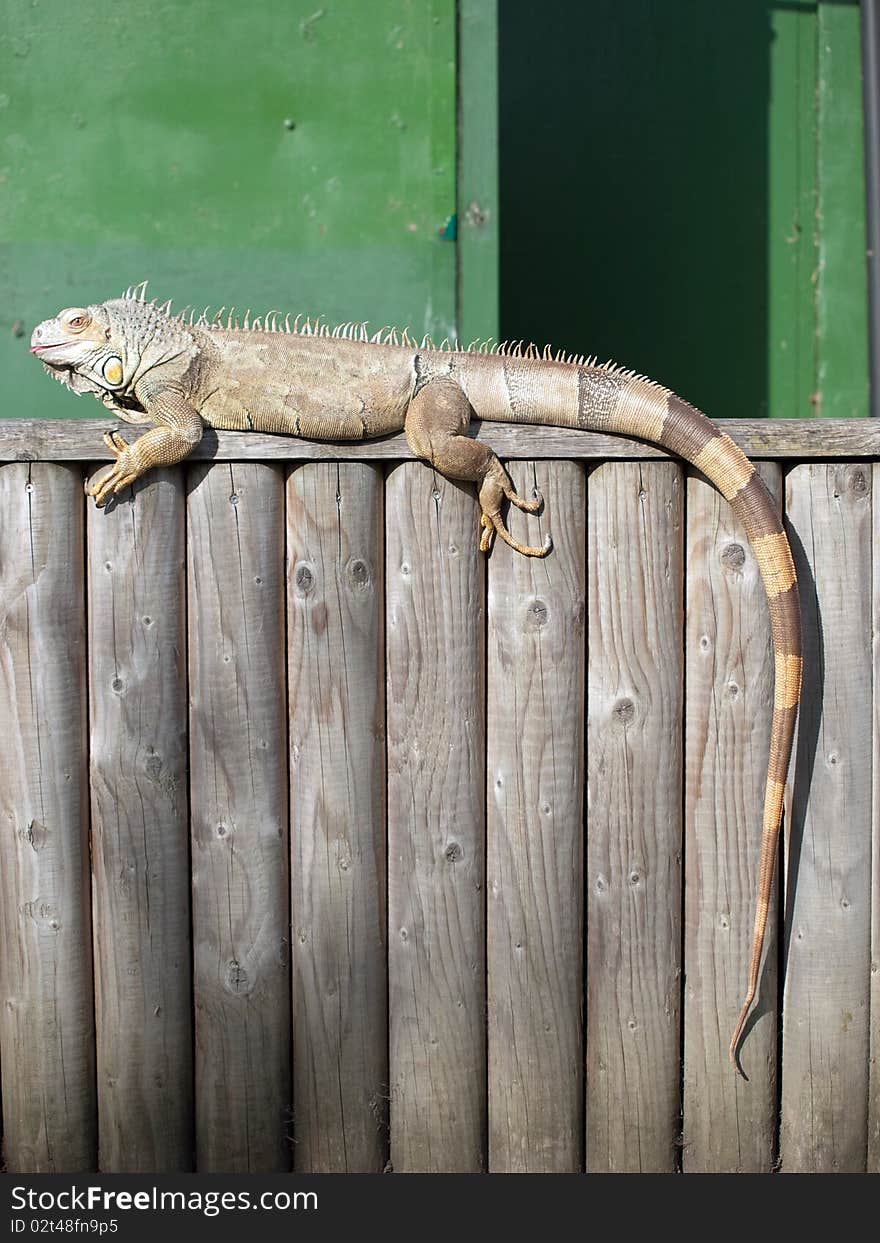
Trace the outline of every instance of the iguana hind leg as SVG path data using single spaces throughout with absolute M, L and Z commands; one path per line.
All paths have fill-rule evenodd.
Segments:
M 501 516 L 501 504 L 505 498 L 526 513 L 537 513 L 542 499 L 527 500 L 519 496 L 500 461 L 491 448 L 465 435 L 474 411 L 461 387 L 451 377 L 437 377 L 421 388 L 411 402 L 406 413 L 405 432 L 409 445 L 418 456 L 425 459 L 449 479 L 471 481 L 478 483 L 481 514 L 480 550 L 488 551 L 496 533 L 510 546 L 524 555 L 544 557 L 552 546 L 549 535 L 541 548 L 524 545 L 510 535 Z

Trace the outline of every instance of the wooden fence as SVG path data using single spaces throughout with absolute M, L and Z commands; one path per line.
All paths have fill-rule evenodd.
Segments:
M 82 496 L 84 462 L 101 457 L 99 423 L 0 423 L 0 853 L 2 908 L 0 1040 L 5 1164 L 12 1171 L 481 1171 L 850 1171 L 880 1168 L 880 871 L 877 642 L 880 590 L 871 555 L 880 529 L 880 429 L 869 423 L 729 424 L 786 510 L 803 591 L 806 650 L 804 694 L 776 925 L 742 1055 L 748 1083 L 731 1073 L 726 1048 L 745 985 L 772 695 L 767 609 L 755 562 L 728 506 L 702 478 L 638 443 L 549 429 L 486 427 L 484 436 L 508 457 L 518 488 L 546 497 L 539 519 L 511 513 L 513 531 L 534 543 L 551 529 L 555 551 L 544 561 L 478 551 L 475 495 L 412 461 L 401 437 L 353 449 L 245 434 L 212 435 L 191 464 L 152 476 L 106 512 Z

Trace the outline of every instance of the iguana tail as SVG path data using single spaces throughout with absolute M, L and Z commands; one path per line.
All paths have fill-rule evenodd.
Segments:
M 738 1071 L 737 1050 L 757 988 L 769 911 L 783 806 L 783 794 L 791 753 L 801 686 L 802 666 L 801 620 L 796 575 L 789 543 L 774 501 L 754 467 L 729 436 L 719 431 L 701 412 L 672 393 L 638 377 L 612 372 L 615 399 L 611 403 L 599 369 L 581 368 L 578 426 L 642 437 L 659 444 L 694 465 L 717 486 L 744 527 L 757 560 L 768 598 L 775 663 L 775 689 L 769 760 L 764 806 L 759 878 L 747 991 L 730 1043 L 730 1060 Z M 596 403 L 593 395 L 601 395 L 605 400 Z
M 769 911 L 782 814 L 784 787 L 791 754 L 801 685 L 802 661 L 801 623 L 797 582 L 791 551 L 775 503 L 753 466 L 729 436 L 722 433 L 698 410 L 658 384 L 612 366 L 539 363 L 527 357 L 506 357 L 472 365 L 466 376 L 473 406 L 488 420 L 539 423 L 633 436 L 658 444 L 694 465 L 720 489 L 744 527 L 758 563 L 768 598 L 775 663 L 775 693 L 764 809 L 757 901 L 747 990 L 730 1045 L 730 1060 L 738 1072 L 737 1049 L 756 993 Z

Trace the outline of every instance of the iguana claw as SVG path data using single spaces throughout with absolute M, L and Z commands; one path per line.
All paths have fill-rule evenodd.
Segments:
M 117 493 L 134 481 L 138 474 L 131 464 L 122 460 L 125 451 L 129 449 L 128 443 L 118 432 L 104 432 L 103 439 L 105 444 L 116 459 L 112 465 L 106 468 L 85 485 L 86 494 L 93 496 L 98 507 L 103 507 L 112 494 Z

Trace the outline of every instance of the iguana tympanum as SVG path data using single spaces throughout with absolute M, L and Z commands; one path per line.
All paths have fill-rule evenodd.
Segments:
M 470 419 L 558 426 L 627 435 L 653 442 L 693 464 L 719 488 L 746 529 L 768 594 L 775 663 L 775 690 L 756 911 L 746 998 L 730 1044 L 730 1059 L 738 1070 L 738 1046 L 757 988 L 802 671 L 802 651 L 797 583 L 791 552 L 775 504 L 750 462 L 703 414 L 659 384 L 610 364 L 514 344 L 465 350 L 413 339 L 388 328 L 369 337 L 364 325 L 350 323 L 330 330 L 325 324 L 283 320 L 275 313 L 240 324 L 231 314 L 187 318 L 146 299 L 143 285 L 117 299 L 84 308 L 68 308 L 35 328 L 30 346 L 49 372 L 77 393 L 91 392 L 126 422 L 151 425 L 130 445 L 114 430 L 103 437 L 116 461 L 87 488 L 100 506 L 152 467 L 180 462 L 200 440 L 204 426 L 287 434 L 330 441 L 355 441 L 403 430 L 413 451 L 449 478 L 477 483 L 481 513 L 480 549 L 488 551 L 496 534 L 522 554 L 543 557 L 551 546 L 527 547 L 510 537 L 500 513 L 504 498 L 531 514 L 541 503 L 518 496 L 501 462 L 487 446 L 467 436 Z

